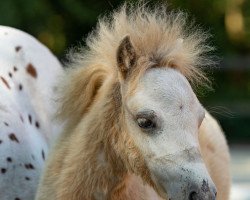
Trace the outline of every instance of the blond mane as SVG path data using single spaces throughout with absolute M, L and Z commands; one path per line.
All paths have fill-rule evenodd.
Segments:
M 116 71 L 117 67 L 116 55 L 117 49 L 124 36 L 129 35 L 139 57 L 146 57 L 150 61 L 158 65 L 167 65 L 177 67 L 185 76 L 191 80 L 198 81 L 201 77 L 205 78 L 200 68 L 213 64 L 213 62 L 206 54 L 214 48 L 208 46 L 208 40 L 209 35 L 204 32 L 198 27 L 187 22 L 187 14 L 180 11 L 173 12 L 168 12 L 164 6 L 156 6 L 152 8 L 144 4 L 134 5 L 129 5 L 125 4 L 110 16 L 104 17 L 99 20 L 96 30 L 91 33 L 86 40 L 87 48 L 73 59 L 77 63 L 85 66 L 92 65 L 102 65 L 106 68 L 111 68 L 112 71 Z M 179 47 L 177 43 L 179 39 L 183 39 L 183 44 Z

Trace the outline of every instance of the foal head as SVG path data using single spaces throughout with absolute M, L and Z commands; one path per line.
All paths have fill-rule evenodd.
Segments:
M 74 70 L 65 90 L 61 112 L 62 117 L 67 119 L 69 130 L 73 128 L 80 122 L 84 125 L 85 152 L 92 156 L 101 151 L 101 158 L 109 162 L 108 164 L 101 159 L 97 161 L 112 167 L 112 170 L 107 170 L 107 176 L 113 176 L 118 179 L 128 172 L 135 174 L 141 178 L 155 189 L 160 196 L 173 200 L 190 199 L 190 200 L 201 199 L 206 200 L 215 199 L 216 189 L 208 173 L 201 157 L 198 136 L 198 129 L 205 115 L 205 111 L 196 97 L 189 83 L 193 80 L 200 81 L 206 79 L 199 67 L 212 65 L 213 63 L 206 53 L 212 49 L 206 43 L 207 36 L 196 27 L 186 27 L 185 15 L 180 12 L 167 13 L 163 6 L 151 10 L 142 5 L 129 8 L 124 6 L 110 16 L 99 21 L 97 30 L 91 34 L 86 41 L 87 47 L 73 58 L 76 67 L 81 66 L 81 68 Z M 91 173 L 90 181 L 94 178 Z M 89 168 L 95 168 L 92 164 Z M 92 187 L 96 189 L 96 183 Z
M 142 160 L 144 168 L 134 169 L 135 173 L 142 177 L 164 198 L 180 200 L 181 199 L 202 199 L 206 200 L 211 199 L 215 199 L 216 193 L 216 188 L 208 173 L 201 156 L 198 138 L 198 130 L 205 116 L 205 111 L 193 91 L 188 81 L 179 71 L 168 66 L 154 65 L 144 67 L 146 70 L 142 73 L 138 71 L 143 68 L 141 65 L 151 65 L 142 58 L 137 57 L 136 51 L 128 36 L 122 40 L 117 52 L 117 63 L 120 73 L 121 92 L 122 100 L 123 118 L 127 133 L 132 139 L 135 145 L 139 150 L 141 158 L 135 161 Z M 145 178 L 145 171 L 149 175 Z

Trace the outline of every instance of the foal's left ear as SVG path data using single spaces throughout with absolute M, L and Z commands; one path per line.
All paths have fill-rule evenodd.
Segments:
M 137 57 L 135 50 L 135 49 L 132 44 L 129 36 L 125 36 L 120 43 L 120 44 L 117 50 L 117 64 L 119 69 L 121 73 L 123 78 L 126 79 L 127 76 L 132 68 L 136 65 Z

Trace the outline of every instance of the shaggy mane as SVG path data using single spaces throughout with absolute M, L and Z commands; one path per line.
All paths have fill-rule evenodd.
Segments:
M 109 16 L 104 17 L 99 20 L 96 30 L 91 33 L 86 40 L 87 47 L 81 50 L 79 54 L 73 56 L 72 60 L 78 64 L 83 66 L 96 65 L 102 65 L 109 69 L 110 67 L 113 72 L 117 70 L 116 52 L 119 45 L 124 36 L 129 35 L 139 57 L 147 57 L 149 61 L 153 62 L 156 64 L 169 64 L 172 66 L 176 67 L 191 81 L 204 81 L 205 76 L 204 76 L 201 68 L 215 63 L 207 55 L 207 53 L 214 49 L 209 46 L 207 40 L 209 36 L 198 27 L 187 22 L 187 14 L 180 11 L 176 11 L 168 12 L 164 6 L 156 6 L 152 8 L 146 4 L 130 5 L 125 4 Z M 182 39 L 184 43 L 178 47 L 177 40 Z

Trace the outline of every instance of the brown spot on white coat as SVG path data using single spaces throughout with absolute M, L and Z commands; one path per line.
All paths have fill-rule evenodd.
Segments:
M 29 63 L 26 68 L 27 73 L 30 74 L 33 78 L 37 78 L 37 72 L 34 66 L 32 65 L 34 64 Z

